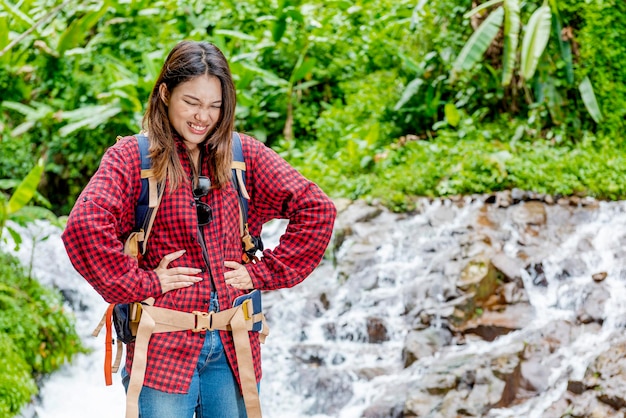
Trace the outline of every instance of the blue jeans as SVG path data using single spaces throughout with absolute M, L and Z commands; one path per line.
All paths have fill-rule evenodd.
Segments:
M 218 331 L 207 331 L 206 336 L 198 362 L 187 394 L 172 394 L 146 387 L 142 388 L 139 399 L 139 418 L 193 418 L 195 413 L 195 418 L 247 418 L 245 405 L 236 380 L 228 362 L 220 336 Z M 122 372 L 122 381 L 127 391 L 130 378 L 127 371 L 123 367 Z M 217 298 L 212 295 L 210 309 L 217 311 Z

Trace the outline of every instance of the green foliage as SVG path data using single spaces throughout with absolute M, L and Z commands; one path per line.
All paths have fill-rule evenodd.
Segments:
M 385 184 L 403 183 L 392 175 L 413 171 L 403 147 L 394 147 L 404 137 L 417 138 L 431 149 L 441 149 L 440 159 L 453 159 L 458 150 L 499 138 L 492 148 L 507 150 L 519 127 L 545 152 L 570 152 L 573 143 L 595 136 L 619 148 L 626 114 L 625 52 L 620 29 L 626 25 L 626 6 L 619 0 L 601 2 L 492 0 L 479 5 L 470 17 L 471 1 L 347 0 L 305 0 L 204 2 L 199 0 L 121 2 L 113 0 L 72 3 L 50 0 L 36 0 L 8 4 L 0 10 L 0 86 L 4 90 L 0 106 L 0 154 L 12 157 L 0 159 L 0 178 L 24 178 L 32 165 L 32 154 L 45 156 L 45 172 L 39 191 L 57 214 L 66 214 L 99 162 L 101 155 L 118 134 L 132 134 L 139 129 L 144 106 L 165 55 L 181 39 L 208 40 L 218 45 L 229 59 L 237 87 L 236 129 L 250 133 L 279 151 L 333 195 L 368 196 L 379 191 L 386 197 Z M 436 163 L 427 174 L 438 173 L 440 180 L 418 181 L 408 189 L 423 195 L 437 195 L 465 190 L 486 190 L 514 183 L 500 170 L 501 165 L 478 153 L 469 152 L 463 163 L 447 171 Z M 481 22 L 486 25 L 481 42 L 467 42 Z M 535 187 L 554 190 L 571 190 L 547 179 Z M 401 167 L 385 163 L 390 172 L 376 172 L 381 157 Z M 407 190 L 397 190 L 392 193 L 401 202 Z M 470 130 L 471 125 L 481 132 L 492 131 L 483 137 Z M 450 138 L 469 144 L 450 145 Z
M 589 77 L 593 86 L 603 117 L 603 123 L 597 128 L 620 145 L 623 141 L 621 139 L 626 123 L 626 67 L 624 63 L 626 59 L 626 45 L 623 41 L 626 24 L 626 2 L 619 0 L 611 0 L 599 2 L 582 2 L 575 0 L 561 0 L 559 4 L 563 11 L 564 16 L 569 16 L 582 22 L 579 26 L 575 36 L 577 47 L 577 59 L 576 70 L 582 77 Z
M 0 253 L 0 369 L 5 371 L 0 377 L 0 416 L 13 416 L 37 391 L 35 378 L 52 372 L 73 358 L 76 354 L 86 352 L 74 328 L 74 318 L 63 306 L 62 298 L 59 292 L 48 289 L 26 276 L 18 261 L 8 254 Z
M 0 417 L 13 417 L 20 411 L 21 407 L 29 402 L 32 396 L 37 393 L 37 385 L 31 373 L 31 369 L 26 361 L 22 356 L 18 348 L 7 334 L 0 332 L 0 370 L 4 370 L 0 378 Z
M 32 370 L 33 375 L 38 375 L 50 373 L 71 359 L 77 354 L 85 351 L 74 328 L 74 320 L 72 314 L 64 308 L 61 293 L 46 288 L 24 274 L 23 270 L 16 259 L 6 254 L 0 253 L 0 331 L 10 337 Z M 15 318 L 21 319 L 16 323 Z

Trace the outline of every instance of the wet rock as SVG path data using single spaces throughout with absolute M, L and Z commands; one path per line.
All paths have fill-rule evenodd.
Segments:
M 580 306 L 576 312 L 577 318 L 581 323 L 586 324 L 592 322 L 603 323 L 605 315 L 605 308 L 606 302 L 610 297 L 610 293 L 607 288 L 600 284 L 592 283 L 584 288 L 582 292 L 582 301 Z
M 583 381 L 584 385 L 592 390 L 600 401 L 610 406 L 614 409 L 618 410 L 626 407 L 626 374 L 626 342 L 624 341 L 613 345 L 607 350 L 595 359 L 587 369 Z
M 542 287 L 546 287 L 548 285 L 548 281 L 544 271 L 543 263 L 536 263 L 538 264 L 533 264 L 529 266 L 526 270 L 532 280 L 533 285 Z
M 312 415 L 321 414 L 336 416 L 343 406 L 345 406 L 353 396 L 352 386 L 350 382 L 350 377 L 345 373 L 322 368 L 309 368 L 302 372 L 294 385 L 305 398 L 313 401 L 307 409 L 307 413 Z
M 600 282 L 605 280 L 608 274 L 606 273 L 608 272 L 600 272 L 592 275 L 592 279 L 596 282 Z
M 306 364 L 323 365 L 327 356 L 326 350 L 323 346 L 319 345 L 312 345 L 302 344 L 292 348 L 290 352 L 294 357 L 298 359 L 302 362 Z
M 587 267 L 584 261 L 579 258 L 570 258 L 563 260 L 560 264 L 562 271 L 555 276 L 559 280 L 565 280 L 571 277 L 576 277 L 581 275 L 586 271 Z
M 381 318 L 369 317 L 366 321 L 367 330 L 368 338 L 368 342 L 371 343 L 378 344 L 388 340 L 389 338 L 386 326 Z
M 431 327 L 423 330 L 415 331 L 410 331 L 407 335 L 404 346 L 402 356 L 404 360 L 404 367 L 408 367 L 421 358 L 431 356 L 437 352 L 443 347 L 450 344 L 452 337 L 451 333 L 447 329 Z
M 474 299 L 478 305 L 482 302 L 486 301 L 495 291 L 498 286 L 498 281 L 501 277 L 498 271 L 488 259 L 484 258 L 479 258 L 471 260 L 461 273 L 461 275 L 456 286 L 467 294 L 472 294 Z
M 465 333 L 470 333 L 478 335 L 486 341 L 493 341 L 498 337 L 523 328 L 527 326 L 534 318 L 534 309 L 530 304 L 519 304 L 511 305 L 506 307 L 500 311 L 485 311 L 480 315 L 467 322 L 456 330 Z
M 545 225 L 547 217 L 545 207 L 541 202 L 533 201 L 528 201 L 515 206 L 511 214 L 513 221 L 521 225 L 530 225 L 541 226 Z
M 400 403 L 396 405 L 382 405 L 376 404 L 369 407 L 365 409 L 361 416 L 363 418 L 403 418 L 404 403 Z
M 521 277 L 521 273 L 525 267 L 526 263 L 522 260 L 518 258 L 509 257 L 509 256 L 501 252 L 492 257 L 491 261 L 495 268 L 499 270 L 503 274 L 505 278 L 509 280 L 520 279 Z

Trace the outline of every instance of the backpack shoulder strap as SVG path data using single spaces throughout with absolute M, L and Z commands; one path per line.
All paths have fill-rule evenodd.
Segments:
M 233 161 L 231 166 L 232 168 L 232 182 L 238 194 L 240 213 L 240 232 L 243 252 L 241 260 L 245 263 L 255 263 L 258 259 L 255 255 L 258 250 L 263 251 L 263 245 L 260 237 L 254 237 L 250 235 L 248 228 L 248 201 L 250 198 L 245 186 L 246 174 L 246 166 L 243 154 L 242 142 L 239 133 L 233 131 L 232 142 Z
M 233 158 L 231 166 L 232 170 L 232 181 L 235 188 L 238 193 L 241 207 L 242 205 L 243 219 L 243 223 L 247 223 L 248 201 L 250 197 L 246 189 L 245 184 L 246 165 L 243 153 L 241 138 L 238 132 L 233 132 L 232 141 L 232 148 Z
M 137 257 L 146 252 L 148 239 L 164 190 L 164 183 L 157 183 L 152 167 L 152 162 L 149 153 L 149 140 L 147 136 L 141 133 L 136 135 L 140 155 L 141 171 L 141 188 L 140 195 L 135 208 L 135 227 L 127 239 L 125 246 L 125 252 L 133 257 Z

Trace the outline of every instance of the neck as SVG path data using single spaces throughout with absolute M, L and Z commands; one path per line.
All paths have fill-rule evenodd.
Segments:
M 197 147 L 193 149 L 188 149 L 188 155 L 194 172 L 195 176 L 199 175 L 200 170 L 199 169 L 200 162 L 201 158 L 201 151 L 199 147 Z

